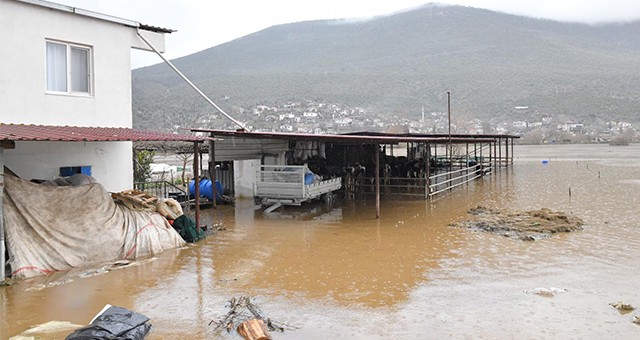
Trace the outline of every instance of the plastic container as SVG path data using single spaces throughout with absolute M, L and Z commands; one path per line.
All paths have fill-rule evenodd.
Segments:
M 210 179 L 200 179 L 199 191 L 201 197 L 205 197 L 213 202 L 213 188 L 212 183 Z M 222 200 L 223 188 L 222 184 L 216 179 L 216 202 L 220 202 Z M 189 193 L 191 198 L 195 197 L 194 196 L 195 190 L 195 182 L 193 179 L 189 184 Z
M 313 173 L 307 172 L 304 177 L 304 184 L 307 185 L 313 184 L 315 177 Z

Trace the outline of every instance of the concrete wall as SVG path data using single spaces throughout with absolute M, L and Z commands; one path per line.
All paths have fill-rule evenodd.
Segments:
M 51 142 L 47 143 L 39 142 L 17 142 L 15 149 L 4 150 L 5 165 L 23 179 L 40 179 L 49 180 L 59 177 L 59 168 L 70 166 L 92 166 L 92 176 L 109 191 L 114 192 L 130 189 L 133 181 L 132 165 L 132 149 L 131 142 Z
M 256 170 L 260 164 L 260 159 L 250 160 L 234 161 L 234 172 L 235 194 L 236 198 L 248 198 L 253 197 L 254 193 L 255 175 Z
M 137 29 L 121 24 L 11 0 L 0 0 L 0 40 L 2 55 L 0 66 L 0 123 L 110 127 L 132 127 L 131 72 L 131 47 L 145 49 L 142 41 L 136 34 Z M 59 166 L 80 165 L 95 165 L 95 173 L 109 190 L 132 188 L 133 183 L 131 143 L 75 143 L 55 143 L 41 142 L 36 145 L 21 145 L 14 150 L 6 150 L 7 159 L 6 165 L 27 178 L 46 178 L 57 175 Z M 92 92 L 89 96 L 46 93 L 46 39 L 88 46 L 92 49 Z M 145 31 L 146 36 L 160 49 L 164 50 L 164 35 Z

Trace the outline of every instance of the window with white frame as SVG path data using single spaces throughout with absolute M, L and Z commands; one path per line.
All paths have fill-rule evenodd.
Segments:
M 91 95 L 92 90 L 91 85 L 91 48 L 86 46 L 52 41 L 46 41 L 46 88 L 47 92 L 58 93 Z

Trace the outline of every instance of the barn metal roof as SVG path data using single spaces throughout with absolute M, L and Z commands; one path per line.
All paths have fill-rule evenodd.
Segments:
M 168 141 L 201 142 L 212 139 L 211 138 L 198 136 L 157 132 L 140 131 L 128 128 L 88 127 L 66 126 L 31 125 L 17 124 L 8 124 L 0 123 L 0 141 L 57 141 L 78 142 L 82 141 L 91 142 L 118 141 Z
M 447 135 L 429 136 L 415 136 L 395 135 L 387 134 L 379 135 L 375 133 L 362 133 L 357 135 L 349 134 L 312 134 L 294 133 L 272 132 L 249 132 L 241 130 L 232 131 L 228 130 L 196 129 L 190 131 L 208 133 L 213 137 L 227 136 L 241 138 L 268 139 L 293 140 L 318 141 L 338 143 L 363 144 L 392 144 L 418 142 L 433 143 L 448 143 L 449 139 Z M 475 135 L 464 135 L 465 137 L 456 136 L 452 136 L 451 143 L 493 142 L 496 138 L 482 138 Z
M 420 137 L 437 138 L 441 138 L 445 137 L 448 138 L 448 134 L 444 133 L 431 134 L 411 133 L 402 133 L 396 134 L 380 132 L 373 132 L 362 131 L 358 132 L 345 133 L 345 135 L 358 135 L 381 136 L 387 136 L 410 137 Z M 450 135 L 453 138 L 465 138 L 478 139 L 489 138 L 493 139 L 500 138 L 509 138 L 518 139 L 521 137 L 516 135 L 502 134 L 466 134 L 454 133 Z

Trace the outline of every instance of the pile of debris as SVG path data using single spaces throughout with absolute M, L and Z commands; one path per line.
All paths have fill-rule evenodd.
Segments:
M 496 233 L 507 237 L 514 238 L 526 241 L 532 241 L 549 237 L 553 234 L 557 233 L 581 230 L 584 223 L 582 219 L 562 212 L 555 212 L 546 208 L 531 211 L 517 212 L 504 209 L 493 209 L 479 206 L 469 210 L 468 214 L 474 216 L 470 219 L 465 221 L 449 224 L 452 226 Z
M 635 308 L 633 306 L 622 301 L 619 301 L 615 303 L 610 303 L 609 305 L 615 308 L 619 313 L 623 315 L 631 312 L 635 310 Z
M 131 210 L 157 212 L 164 216 L 168 219 L 173 220 L 184 214 L 181 205 L 176 200 L 171 198 L 165 199 L 160 199 L 143 191 L 133 189 L 111 194 L 113 200 L 118 204 L 124 205 Z
M 227 305 L 230 309 L 226 315 L 216 320 L 212 320 L 209 325 L 215 324 L 214 332 L 219 332 L 223 330 L 230 332 L 234 329 L 242 336 L 246 339 L 272 339 L 268 331 L 276 331 L 283 332 L 286 330 L 294 330 L 298 328 L 275 321 L 268 318 L 264 318 L 261 311 L 256 305 L 252 303 L 250 298 L 246 296 L 241 296 L 238 298 L 233 298 L 229 300 Z
M 621 315 L 625 315 L 637 309 L 630 304 L 629 304 L 622 301 L 619 301 L 615 303 L 610 303 L 609 305 L 615 308 Z M 640 325 L 640 315 L 636 315 L 635 317 L 634 315 L 632 322 L 637 325 Z
M 205 235 L 203 230 L 197 230 L 194 220 L 185 215 L 179 202 L 171 198 L 164 199 L 153 196 L 143 191 L 133 189 L 116 193 L 112 193 L 111 196 L 115 203 L 124 206 L 130 210 L 137 211 L 142 211 L 155 212 L 165 217 L 168 221 L 186 242 L 192 243 L 204 239 Z

